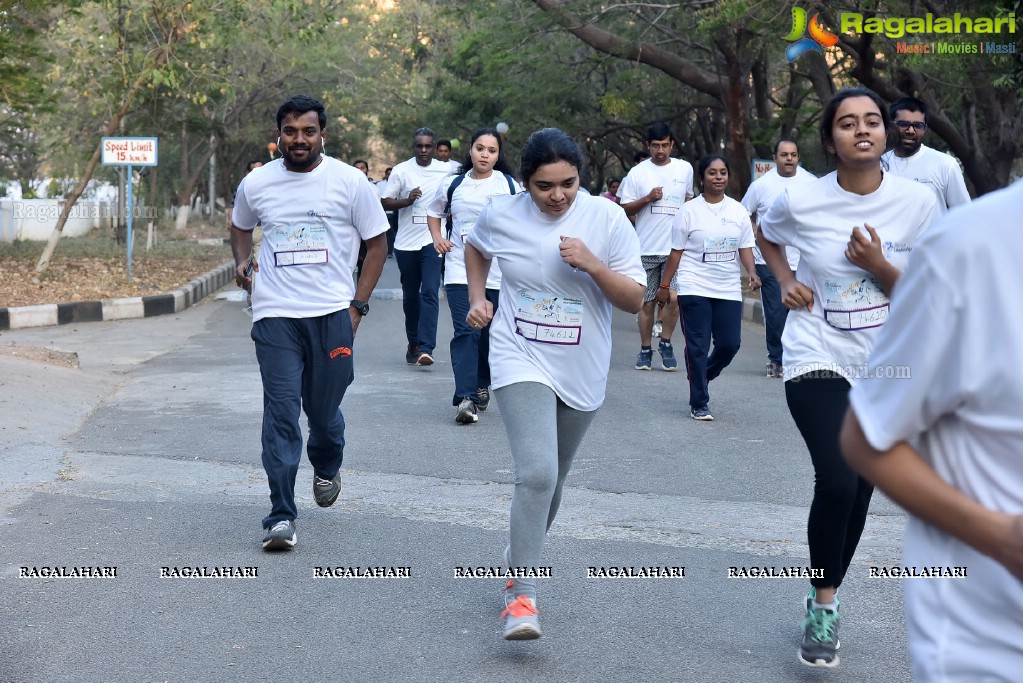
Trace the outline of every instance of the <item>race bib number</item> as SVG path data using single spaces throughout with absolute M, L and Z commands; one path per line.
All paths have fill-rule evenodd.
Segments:
M 835 328 L 845 331 L 854 331 L 882 326 L 889 316 L 890 300 L 884 293 L 876 279 L 871 276 L 865 275 L 857 278 L 824 279 L 824 319 Z
M 666 195 L 659 200 L 651 204 L 651 214 L 662 214 L 673 215 L 677 214 L 683 203 L 683 197 L 676 195 Z
M 273 247 L 274 263 L 276 267 L 283 267 L 325 264 L 328 260 L 327 233 L 326 227 L 321 225 L 306 225 L 281 228 L 274 231 Z
M 457 233 L 462 237 L 464 242 L 465 236 L 469 233 L 475 224 L 475 221 L 462 221 L 457 224 L 456 229 Z
M 552 293 L 523 290 L 518 293 L 517 307 L 515 316 L 516 333 L 532 342 L 566 345 L 576 345 L 580 343 L 584 307 L 582 299 L 564 297 Z
M 738 247 L 738 237 L 723 237 L 721 238 L 706 238 L 704 241 L 704 249 L 702 261 L 706 263 L 714 263 L 735 261 Z

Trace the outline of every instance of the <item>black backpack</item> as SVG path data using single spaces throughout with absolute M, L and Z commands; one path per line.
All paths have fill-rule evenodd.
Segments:
M 444 209 L 446 224 L 447 239 L 450 240 L 451 232 L 453 228 L 453 224 L 450 212 L 453 195 L 456 189 L 463 181 L 468 174 L 467 172 L 457 176 L 450 184 L 447 191 L 447 200 Z M 508 184 L 510 193 L 512 195 L 516 194 L 515 180 L 510 174 L 503 173 Z

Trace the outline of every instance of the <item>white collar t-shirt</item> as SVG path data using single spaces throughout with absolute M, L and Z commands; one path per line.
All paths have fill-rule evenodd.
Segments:
M 957 162 L 952 156 L 922 144 L 916 154 L 908 157 L 898 157 L 893 150 L 885 153 L 882 157 L 882 161 L 887 163 L 888 173 L 924 184 L 933 191 L 938 201 L 939 216 L 944 215 L 950 208 L 971 202 L 961 170 Z
M 492 195 L 509 195 L 510 191 L 507 177 L 502 172 L 494 171 L 487 178 L 480 180 L 473 177 L 471 173 L 464 176 L 452 195 L 451 203 L 452 227 L 449 239 L 454 246 L 445 256 L 445 267 L 444 284 L 467 284 L 464 257 L 464 238 L 473 227 L 480 213 Z M 451 184 L 458 176 L 450 176 L 441 183 L 427 208 L 429 216 L 442 219 L 442 236 L 446 231 L 443 220 L 448 190 Z M 486 289 L 499 289 L 501 281 L 500 269 L 496 262 L 491 265 L 486 284 Z M 522 191 L 516 182 L 516 192 Z
M 658 166 L 648 158 L 631 169 L 620 185 L 618 195 L 623 205 L 645 197 L 654 187 L 663 187 L 662 199 L 646 205 L 635 216 L 635 229 L 640 241 L 642 256 L 665 256 L 670 254 L 672 221 L 687 199 L 693 197 L 693 166 L 684 160 L 670 157 L 668 165 Z
M 569 407 L 586 412 L 598 409 L 604 401 L 611 350 L 611 303 L 589 275 L 563 262 L 559 247 L 563 236 L 581 238 L 592 253 L 613 270 L 645 286 L 646 280 L 636 234 L 621 207 L 602 198 L 579 194 L 563 216 L 553 217 L 541 211 L 526 191 L 513 197 L 494 195 L 465 239 L 485 257 L 499 262 L 502 274 L 499 304 L 490 332 L 490 364 L 494 389 L 521 382 L 538 382 L 550 387 Z
M 1022 253 L 1017 219 L 1023 214 L 1023 180 L 1010 187 L 983 197 L 967 207 L 954 210 L 923 237 L 894 293 L 892 319 L 882 330 L 870 360 L 871 377 L 853 388 L 849 398 L 868 442 L 879 451 L 919 437 L 919 451 L 944 481 L 989 509 L 1011 515 L 1023 514 L 1023 347 L 1023 317 L 1020 312 L 1019 265 Z M 1023 592 L 1019 581 L 1001 564 L 935 527 L 911 516 L 905 530 L 903 566 L 967 567 L 967 577 L 903 581 L 915 681 L 982 681 L 1015 679 L 1023 669 L 1023 623 Z
M 751 184 L 741 202 L 746 209 L 748 214 L 755 215 L 758 223 L 762 220 L 767 211 L 780 194 L 788 187 L 794 187 L 817 180 L 815 176 L 798 165 L 794 176 L 784 177 L 778 174 L 776 166 L 770 170 Z M 799 250 L 793 247 L 785 250 L 790 269 L 796 271 L 799 261 Z M 755 263 L 761 265 L 766 265 L 759 248 L 754 244 L 753 251 Z
M 240 183 L 232 216 L 232 223 L 242 230 L 251 230 L 258 224 L 262 224 L 263 236 L 259 251 L 259 271 L 255 274 L 252 295 L 253 321 L 266 317 L 305 318 L 325 315 L 348 307 L 355 292 L 354 272 L 361 242 L 387 231 L 389 226 L 375 189 L 361 171 L 334 158 L 324 156 L 322 162 L 310 172 L 290 172 L 279 158 L 252 171 Z
M 675 278 L 677 294 L 738 301 L 742 301 L 739 249 L 752 247 L 755 241 L 748 212 L 738 201 L 726 196 L 718 203 L 709 204 L 702 195 L 687 203 L 674 218 L 671 248 L 682 251 Z
M 787 188 L 769 210 L 759 226 L 768 241 L 798 248 L 801 256 L 795 279 L 811 289 L 814 297 L 812 311 L 801 309 L 789 311 L 783 335 L 784 380 L 788 380 L 811 371 L 829 370 L 842 376 L 854 385 L 862 376 L 878 330 L 888 317 L 891 303 L 873 276 L 848 261 L 845 252 L 855 225 L 867 236 L 864 224 L 869 224 L 878 232 L 886 259 L 897 269 L 903 270 L 918 239 L 937 217 L 934 195 L 920 184 L 884 173 L 879 188 L 866 196 L 845 191 L 838 183 L 836 171 L 805 185 Z
M 398 228 L 393 249 L 404 251 L 419 251 L 422 247 L 433 244 L 427 221 L 427 206 L 434 196 L 437 186 L 452 173 L 450 164 L 433 158 L 429 166 L 420 166 L 414 157 L 393 167 L 387 186 L 381 196 L 382 198 L 403 199 L 416 187 L 421 188 L 422 194 L 412 205 L 398 210 Z

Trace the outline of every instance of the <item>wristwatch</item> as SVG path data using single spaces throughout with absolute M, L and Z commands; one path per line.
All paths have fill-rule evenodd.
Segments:
M 363 301 L 353 299 L 350 303 L 350 307 L 356 309 L 362 317 L 368 314 L 370 308 L 368 303 Z

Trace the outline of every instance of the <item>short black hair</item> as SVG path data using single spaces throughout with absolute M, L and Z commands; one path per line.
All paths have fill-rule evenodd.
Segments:
M 446 139 L 445 139 L 441 139 L 436 141 L 435 146 L 439 147 L 440 146 L 447 146 L 448 148 L 452 148 L 451 141 Z
M 925 104 L 922 100 L 914 97 L 904 97 L 892 103 L 889 109 L 890 117 L 893 121 L 899 111 L 921 112 L 924 116 L 924 123 L 929 123 L 929 113 Z
M 699 161 L 697 171 L 697 178 L 702 191 L 703 185 L 704 173 L 714 161 L 718 160 L 722 161 L 725 166 L 727 172 L 731 177 L 731 169 L 730 164 L 726 158 L 717 154 L 710 154 L 705 156 Z
M 646 142 L 650 142 L 654 140 L 661 140 L 666 138 L 671 139 L 673 137 L 671 129 L 665 122 L 655 122 L 648 128 L 647 133 Z
M 799 147 L 798 143 L 794 139 L 786 137 L 782 137 L 776 141 L 773 151 L 773 155 L 777 155 L 781 144 L 786 143 L 790 143 L 796 146 L 798 154 Z
M 296 95 L 283 102 L 277 110 L 276 118 L 277 130 L 279 131 L 285 117 L 289 114 L 301 115 L 314 110 L 318 116 L 318 120 L 321 130 L 326 128 L 326 116 L 324 106 L 319 100 L 305 95 Z

